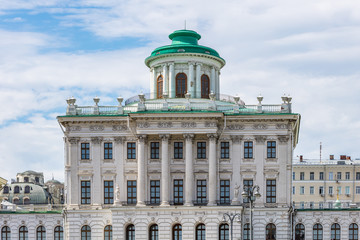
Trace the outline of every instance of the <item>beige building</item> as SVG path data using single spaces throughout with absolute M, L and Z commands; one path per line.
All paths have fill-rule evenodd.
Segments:
M 359 205 L 360 201 L 360 160 L 351 160 L 350 157 L 342 156 L 338 159 L 334 159 L 332 154 L 329 159 L 320 161 L 321 160 L 307 160 L 300 157 L 300 160 L 294 161 L 293 166 L 292 180 L 293 184 L 292 190 L 293 198 L 297 208 L 333 208 L 338 196 L 342 208 L 355 207 Z

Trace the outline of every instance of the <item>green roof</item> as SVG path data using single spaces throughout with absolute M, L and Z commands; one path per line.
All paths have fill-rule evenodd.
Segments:
M 201 37 L 197 32 L 190 30 L 177 30 L 170 34 L 169 37 L 172 41 L 173 44 L 160 47 L 155 49 L 148 58 L 145 59 L 145 63 L 148 67 L 150 61 L 154 58 L 160 55 L 170 54 L 174 54 L 195 53 L 214 56 L 214 57 L 219 58 L 223 65 L 225 64 L 225 60 L 220 57 L 219 53 L 215 50 L 206 46 L 198 45 L 198 41 Z

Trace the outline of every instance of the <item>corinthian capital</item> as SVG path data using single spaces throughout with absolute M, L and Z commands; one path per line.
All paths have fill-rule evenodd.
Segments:
M 166 141 L 168 141 L 170 137 L 170 135 L 168 134 L 163 134 L 159 135 L 159 136 L 163 142 Z
M 79 144 L 77 143 L 81 140 L 80 139 L 79 137 L 68 137 L 67 140 L 70 144 Z
M 95 144 L 100 144 L 102 142 L 103 138 L 101 137 L 92 137 L 91 140 L 92 143 Z
M 216 141 L 217 139 L 217 134 L 207 134 L 207 136 L 209 139 L 209 141 Z
M 186 141 L 192 141 L 194 137 L 194 134 L 185 134 L 183 135 Z
M 145 143 L 146 141 L 147 136 L 145 135 L 138 135 L 136 136 L 138 141 L 141 143 Z

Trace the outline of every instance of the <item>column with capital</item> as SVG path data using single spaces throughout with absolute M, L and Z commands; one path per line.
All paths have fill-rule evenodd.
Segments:
M 220 88 L 219 77 L 220 73 L 219 68 L 216 68 L 215 71 L 215 87 L 216 99 L 219 100 L 220 98 Z
M 175 91 L 176 93 L 175 84 L 175 70 L 174 63 L 169 63 L 169 98 L 175 98 Z
M 169 158 L 169 148 L 168 150 L 169 144 L 169 135 L 159 135 L 162 140 L 161 151 L 162 149 L 161 158 L 161 197 L 162 203 L 161 201 L 161 206 L 169 206 L 169 187 L 170 179 Z
M 145 161 L 145 147 L 146 135 L 137 135 L 137 163 L 138 167 L 137 182 L 137 206 L 145 206 L 145 190 L 146 182 Z
M 114 186 L 116 191 L 115 192 L 115 198 L 114 205 L 121 205 L 121 201 L 125 201 L 126 197 L 125 195 L 126 191 L 125 192 L 124 177 L 124 162 L 123 153 L 125 137 L 115 137 L 114 139 L 115 143 L 114 156 L 115 160 L 116 172 L 116 180 Z
M 102 194 L 98 194 L 104 191 L 102 191 L 102 186 L 101 181 L 102 183 L 101 174 L 101 149 L 102 137 L 92 137 L 91 140 L 91 157 L 93 169 L 93 178 L 92 185 L 91 189 L 92 205 L 99 206 L 103 203 L 101 198 Z
M 192 62 L 190 62 L 188 63 L 189 67 L 189 76 L 187 82 L 187 93 L 188 91 L 191 95 L 191 97 L 194 97 L 194 86 L 193 80 L 194 82 L 194 63 Z M 192 83 L 193 83 L 192 85 L 191 83 Z
M 163 94 L 166 93 L 168 93 L 169 78 L 168 77 L 168 68 L 167 64 L 164 64 L 163 67 Z
M 264 174 L 260 174 L 258 173 L 264 172 L 264 167 L 266 156 L 266 141 L 267 137 L 264 135 L 257 135 L 255 136 L 256 146 L 256 151 L 254 151 L 254 157 L 256 168 L 256 172 L 257 172 L 256 176 L 256 180 L 254 181 L 254 185 L 263 186 L 265 186 L 264 187 L 260 189 L 261 196 L 257 202 L 257 204 L 262 203 L 262 204 L 266 202 L 266 180 L 264 176 Z
M 156 91 L 157 85 L 157 80 L 155 70 L 156 69 L 152 68 L 150 70 L 150 99 L 152 99 L 156 98 L 157 94 L 156 92 L 157 90 Z
M 208 205 L 212 206 L 216 205 L 217 189 L 217 170 L 216 151 L 216 147 L 217 135 L 215 134 L 208 134 L 209 142 L 209 192 L 209 200 Z
M 196 82 L 195 84 L 196 88 L 195 93 L 196 91 L 196 98 L 201 98 L 201 71 L 200 73 L 202 64 L 200 63 L 196 63 Z
M 68 153 L 65 168 L 66 173 L 67 177 L 66 181 L 67 183 L 65 187 L 66 191 L 66 203 L 71 206 L 69 207 L 75 206 L 80 204 L 79 201 L 78 197 L 80 193 L 79 187 L 78 176 L 77 174 L 78 170 L 78 154 L 79 144 L 80 138 L 76 137 L 69 137 L 65 140 L 67 140 Z
M 194 135 L 192 134 L 186 134 L 184 135 L 185 141 L 185 153 L 186 151 L 185 160 L 185 167 L 186 165 L 185 174 L 185 206 L 191 206 L 193 205 L 194 185 L 194 176 L 193 155 L 193 150 L 192 152 L 193 145 L 193 141 Z
M 213 65 L 211 68 L 211 72 L 210 87 L 210 92 L 216 93 L 216 88 L 215 90 L 216 82 L 215 72 L 215 68 Z

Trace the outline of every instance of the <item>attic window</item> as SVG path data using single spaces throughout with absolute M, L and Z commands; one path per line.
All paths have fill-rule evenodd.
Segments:
M 210 54 L 210 52 L 209 51 L 205 51 L 206 54 Z
M 178 49 L 177 52 L 185 52 L 185 49 Z

